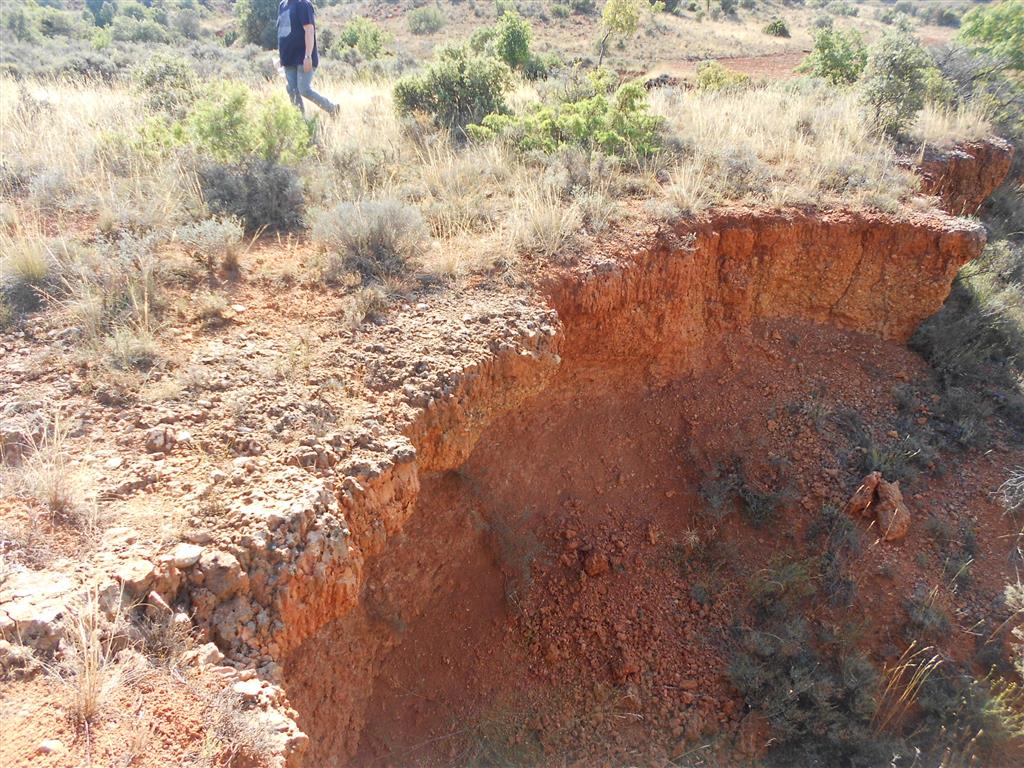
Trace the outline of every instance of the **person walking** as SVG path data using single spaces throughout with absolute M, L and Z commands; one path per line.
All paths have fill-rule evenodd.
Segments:
M 316 41 L 315 11 L 310 0 L 280 0 L 277 25 L 280 63 L 284 70 L 288 95 L 293 103 L 304 113 L 303 98 L 308 99 L 331 115 L 336 115 L 340 107 L 312 89 L 312 79 L 319 62 Z

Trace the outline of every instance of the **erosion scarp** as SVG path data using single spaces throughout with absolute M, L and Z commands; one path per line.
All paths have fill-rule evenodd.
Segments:
M 359 347 L 347 341 L 345 370 L 363 382 L 361 409 L 351 425 L 280 446 L 239 449 L 226 508 L 186 541 L 147 558 L 123 541 L 97 560 L 101 595 L 115 603 L 121 594 L 156 599 L 190 616 L 218 650 L 207 648 L 196 660 L 213 668 L 271 720 L 288 764 L 473 764 L 515 759 L 672 757 L 703 736 L 730 734 L 729 750 L 757 752 L 762 725 L 747 717 L 725 674 L 722 644 L 740 599 L 739 586 L 786 541 L 804 534 L 810 511 L 845 500 L 860 479 L 841 459 L 849 440 L 815 422 L 815 408 L 887 415 L 893 381 L 927 377 L 922 363 L 902 346 L 919 323 L 940 307 L 960 266 L 979 255 L 986 236 L 980 223 L 935 213 L 912 215 L 734 209 L 673 226 L 637 221 L 570 267 L 543 276 L 538 292 L 482 311 L 472 290 L 433 311 L 429 296 L 391 329 L 370 331 Z M 85 576 L 33 600 L 31 578 L 17 572 L 0 587 L 0 632 L 46 650 L 57 643 L 55 619 Z M 710 516 L 707 479 L 729 466 L 769 501 L 764 528 Z M 991 459 L 978 459 L 965 470 L 979 479 L 944 491 L 957 501 L 982 506 Z M 869 547 L 865 569 L 902 568 L 897 589 L 907 589 L 919 572 L 909 573 L 892 544 Z M 882 586 L 866 611 L 898 603 L 898 591 Z M 420 332 L 426 340 L 420 357 L 401 347 Z M 968 172 L 986 181 L 983 199 L 1003 174 Z
M 565 274 L 548 286 L 548 297 L 562 324 L 557 334 L 545 338 L 544 350 L 522 349 L 468 374 L 459 394 L 428 409 L 405 430 L 414 450 L 400 469 L 348 482 L 342 503 L 348 519 L 360 517 L 365 503 L 378 530 L 360 550 L 387 553 L 365 573 L 359 604 L 331 601 L 336 619 L 305 640 L 284 663 L 290 697 L 313 740 L 313 761 L 340 761 L 357 751 L 378 678 L 389 675 L 395 660 L 383 661 L 396 646 L 418 655 L 449 647 L 439 694 L 420 678 L 421 689 L 405 693 L 426 703 L 415 709 L 436 727 L 439 702 L 470 702 L 460 714 L 486 710 L 493 691 L 473 690 L 472 680 L 484 680 L 508 694 L 517 650 L 495 626 L 507 628 L 506 591 L 535 561 L 553 558 L 550 541 L 574 529 L 571 510 L 582 504 L 587 525 L 625 531 L 644 539 L 650 526 L 660 527 L 669 541 L 679 541 L 695 520 L 671 511 L 697 505 L 698 474 L 686 466 L 705 441 L 680 412 L 693 403 L 687 389 L 709 395 L 705 378 L 739 364 L 752 334 L 792 320 L 804 335 L 818 324 L 900 341 L 940 305 L 959 266 L 981 252 L 983 229 L 963 220 L 923 217 L 916 221 L 846 214 L 762 214 L 740 211 L 722 214 L 695 229 L 648 229 L 637 236 L 630 252 L 595 255 L 586 272 Z M 578 540 L 567 570 L 603 571 L 624 561 L 615 545 L 588 567 L 585 553 L 594 545 Z M 404 626 L 431 610 L 439 626 L 417 640 L 404 641 Z M 600 498 L 599 511 L 589 508 L 603 475 L 611 471 L 619 505 Z M 488 658 L 503 657 L 510 664 L 467 672 L 474 649 Z M 616 682 L 614 658 L 600 661 L 609 683 Z M 410 520 L 393 547 L 382 543 Z M 423 674 L 435 665 L 421 658 L 415 667 Z M 376 713 L 395 715 L 394 699 Z M 772 364 L 788 369 L 790 362 L 777 358 Z M 404 729 L 390 720 L 392 737 Z M 618 663 L 632 669 L 627 653 Z M 763 371 L 764 359 L 749 362 Z M 439 736 L 426 728 L 425 741 Z M 634 672 L 617 675 L 620 684 Z

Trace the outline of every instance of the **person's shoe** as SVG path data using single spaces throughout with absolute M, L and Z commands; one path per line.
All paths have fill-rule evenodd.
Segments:
M 332 104 L 328 111 L 329 116 L 333 118 L 337 117 L 340 112 L 340 106 L 337 104 Z

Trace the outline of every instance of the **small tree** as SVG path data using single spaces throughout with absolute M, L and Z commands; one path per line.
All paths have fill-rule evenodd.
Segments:
M 780 18 L 774 18 L 764 27 L 763 32 L 770 36 L 788 38 L 790 37 L 790 31 L 785 21 Z
M 654 6 L 647 0 L 607 0 L 602 12 L 600 26 L 605 31 L 600 41 L 599 67 L 602 65 L 608 41 L 613 34 L 625 39 L 631 38 L 636 33 L 642 13 L 647 10 L 654 10 L 665 7 L 658 2 Z
M 519 15 L 517 11 L 512 10 L 504 13 L 497 22 L 493 42 L 493 49 L 496 56 L 514 69 L 522 69 L 530 59 L 530 44 L 532 36 L 532 31 L 528 22 Z
M 92 15 L 96 26 L 100 27 L 104 27 L 111 24 L 116 13 L 116 8 L 107 0 L 86 0 L 86 6 Z
M 923 106 L 925 96 L 926 70 L 933 65 L 930 57 L 914 36 L 907 32 L 899 31 L 886 34 L 869 52 L 863 83 L 863 98 L 869 109 L 873 122 L 891 137 L 896 137 L 911 123 Z
M 273 48 L 276 41 L 276 29 L 278 5 L 277 0 L 238 0 L 235 9 L 239 24 L 240 37 L 246 42 L 258 45 L 266 49 Z
M 808 73 L 826 80 L 835 85 L 848 85 L 857 81 L 863 72 L 867 61 L 867 51 L 858 32 L 852 30 L 848 33 L 828 28 L 818 32 L 815 38 L 814 47 L 810 55 L 806 57 L 799 67 L 799 71 Z

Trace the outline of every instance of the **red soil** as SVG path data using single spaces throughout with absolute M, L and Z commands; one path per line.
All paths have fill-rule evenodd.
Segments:
M 763 747 L 758 722 L 749 719 L 726 674 L 732 645 L 727 628 L 741 619 L 749 578 L 778 558 L 817 555 L 821 547 L 806 540 L 807 529 L 825 503 L 841 505 L 860 479 L 841 460 L 850 447 L 831 417 L 842 408 L 856 409 L 868 422 L 894 423 L 893 385 L 913 379 L 926 401 L 932 386 L 922 361 L 903 347 L 858 334 L 798 323 L 760 325 L 750 337 L 737 339 L 707 373 L 650 389 L 608 360 L 606 366 L 560 371 L 550 388 L 492 425 L 462 469 L 425 479 L 417 507 L 404 532 L 371 567 L 363 599 L 370 607 L 358 622 L 346 620 L 299 650 L 303 663 L 290 680 L 289 693 L 313 742 L 307 760 L 331 765 L 341 744 L 364 724 L 354 765 L 464 765 L 502 758 L 533 764 L 662 763 L 687 752 L 720 751 L 728 760 Z M 865 529 L 865 547 L 850 567 L 860 593 L 853 610 L 808 605 L 808 619 L 869 627 L 867 649 L 878 664 L 891 659 L 906 647 L 904 602 L 918 583 L 943 584 L 941 549 L 925 532 L 924 520 L 932 514 L 953 526 L 970 523 L 981 545 L 970 593 L 941 592 L 964 629 L 990 613 L 991 599 L 1005 584 L 1010 525 L 988 498 L 1007 462 L 1024 460 L 1020 446 L 1007 454 L 944 456 L 942 464 L 959 464 L 956 474 L 923 476 L 904 486 L 915 522 L 907 543 L 883 544 Z M 716 464 L 735 459 L 764 484 L 788 489 L 789 500 L 772 523 L 758 530 L 731 513 L 715 530 L 701 513 L 709 507 L 698 488 Z M 941 649 L 951 660 L 968 661 L 974 649 L 970 634 L 957 631 Z M 368 695 L 365 716 L 339 727 L 331 714 Z M 807 405 L 816 403 L 828 416 L 817 426 Z

